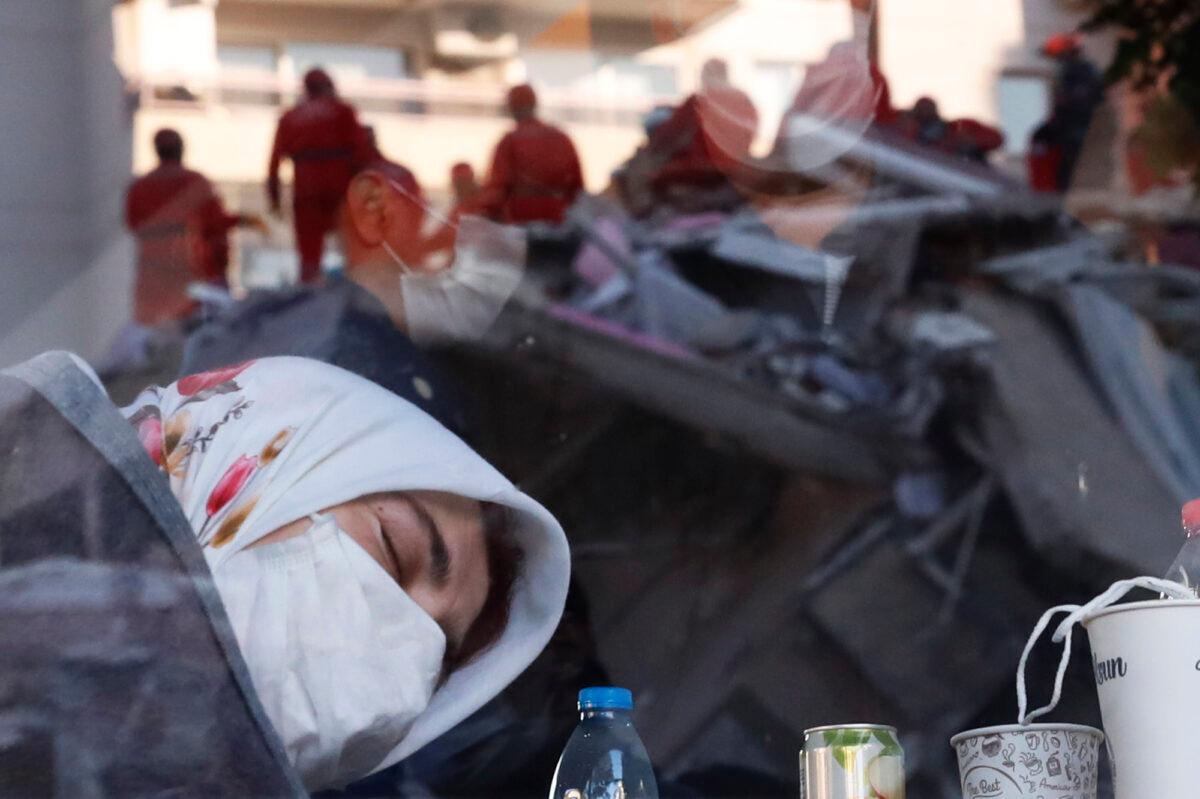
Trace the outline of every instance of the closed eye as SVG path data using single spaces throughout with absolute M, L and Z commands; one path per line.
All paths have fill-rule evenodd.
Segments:
M 430 560 L 430 575 L 435 585 L 443 588 L 448 582 L 451 570 L 451 558 L 443 534 L 432 516 L 420 502 L 411 501 L 412 506 L 422 524 L 428 540 Z
M 393 543 L 391 534 L 390 534 L 386 524 L 381 523 L 380 532 L 380 537 L 383 543 L 384 553 L 390 567 L 389 570 L 395 580 L 399 584 L 403 582 L 403 572 L 401 568 L 401 561 Z

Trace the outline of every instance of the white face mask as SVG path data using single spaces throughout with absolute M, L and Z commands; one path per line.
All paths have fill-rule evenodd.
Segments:
M 526 257 L 526 240 L 522 229 L 496 224 L 479 217 L 468 216 L 460 219 L 453 264 L 449 269 L 429 274 L 415 273 L 384 240 L 383 246 L 401 269 L 401 290 L 408 333 L 418 343 L 478 339 L 488 330 L 520 283 Z
M 240 551 L 219 567 L 214 577 L 261 702 L 309 790 L 340 786 L 373 772 L 407 733 L 432 696 L 443 661 L 446 637 L 439 627 L 356 542 L 339 529 L 332 517 L 314 517 L 313 527 L 296 537 Z

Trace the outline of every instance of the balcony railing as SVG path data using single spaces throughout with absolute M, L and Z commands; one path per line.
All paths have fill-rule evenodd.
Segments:
M 361 111 L 405 114 L 494 118 L 506 116 L 505 95 L 508 87 L 503 85 L 455 85 L 436 81 L 374 78 L 339 82 L 339 93 Z M 279 108 L 293 104 L 299 97 L 298 81 L 277 76 L 220 72 L 210 76 L 166 72 L 139 76 L 131 80 L 142 108 L 167 108 L 216 106 L 233 107 L 239 106 Z M 627 126 L 640 125 L 642 116 L 657 105 L 678 103 L 677 97 L 646 94 L 637 97 L 599 94 L 581 96 L 579 90 L 539 89 L 541 110 L 546 118 L 562 122 Z

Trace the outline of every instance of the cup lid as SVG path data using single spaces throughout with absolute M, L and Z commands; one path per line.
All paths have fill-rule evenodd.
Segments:
M 1126 612 L 1165 609 L 1176 611 L 1186 608 L 1200 608 L 1200 599 L 1193 600 L 1183 599 L 1158 599 L 1121 603 L 1102 608 L 1084 617 L 1081 622 L 1085 629 L 1093 622 L 1100 618 Z
M 1054 731 L 1082 733 L 1103 738 L 1105 734 L 1100 730 L 1091 726 L 1068 723 L 1049 723 L 1041 723 L 1000 725 L 969 730 L 958 733 L 950 739 L 950 746 L 956 746 L 959 741 L 988 735 L 1019 734 L 1046 731 Z

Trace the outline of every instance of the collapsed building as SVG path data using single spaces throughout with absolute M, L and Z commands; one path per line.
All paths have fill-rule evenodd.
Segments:
M 803 729 L 821 724 L 870 721 L 897 725 L 907 754 L 911 793 L 925 798 L 960 795 L 948 737 L 961 729 L 1014 719 L 1013 677 L 1023 640 L 1044 607 L 1090 596 L 1119 576 L 1162 573 L 1179 547 L 1177 507 L 1200 492 L 1200 387 L 1195 372 L 1200 276 L 1187 268 L 1139 264 L 1119 230 L 1101 236 L 1075 224 L 1054 200 L 1030 194 L 983 167 L 912 150 L 885 137 L 867 136 L 838 147 L 838 158 L 813 170 L 761 161 L 756 191 L 735 207 L 637 218 L 604 198 L 581 203 L 565 227 L 531 229 L 526 279 L 487 336 L 434 354 L 459 389 L 466 434 L 481 453 L 557 515 L 572 538 L 575 582 L 559 634 L 527 674 L 471 719 L 400 765 L 346 791 L 352 795 L 531 797 L 542 793 L 572 726 L 575 690 L 611 680 L 638 694 L 637 724 L 658 770 L 664 796 L 793 797 Z M 247 300 L 235 316 L 216 314 L 180 349 L 161 352 L 156 372 L 114 376 L 112 394 L 247 356 L 308 350 L 404 391 L 398 345 L 370 324 L 371 310 L 329 293 L 317 303 L 293 302 L 286 293 Z M 1075 722 L 1098 722 L 1090 671 L 1081 657 L 1071 670 L 1062 715 Z M 1050 658 L 1034 657 L 1031 685 L 1049 686 Z
M 574 542 L 578 588 L 586 598 L 597 663 L 639 695 L 638 726 L 666 782 L 682 795 L 789 796 L 796 792 L 796 758 L 806 726 L 867 721 L 895 724 L 902 732 L 913 796 L 959 796 L 949 736 L 958 730 L 1015 719 L 1014 675 L 1022 645 L 1041 609 L 1091 596 L 1120 576 L 1163 573 L 1179 548 L 1178 507 L 1200 489 L 1194 335 L 1200 276 L 1184 267 L 1145 267 L 1119 233 L 1090 233 L 1066 216 L 1056 200 L 1034 195 L 983 168 L 914 151 L 888 139 L 867 137 L 837 159 L 843 174 L 869 177 L 852 202 L 769 197 L 731 211 L 640 220 L 600 203 L 577 208 L 573 227 L 546 233 L 529 283 L 487 338 L 452 355 L 483 420 L 483 450 L 563 518 Z M 1078 658 L 1062 718 L 1099 723 L 1090 669 Z M 1049 664 L 1035 657 L 1033 685 L 1050 686 Z M 835 183 L 826 175 L 804 175 L 818 194 Z M 826 231 L 811 247 L 789 232 Z

